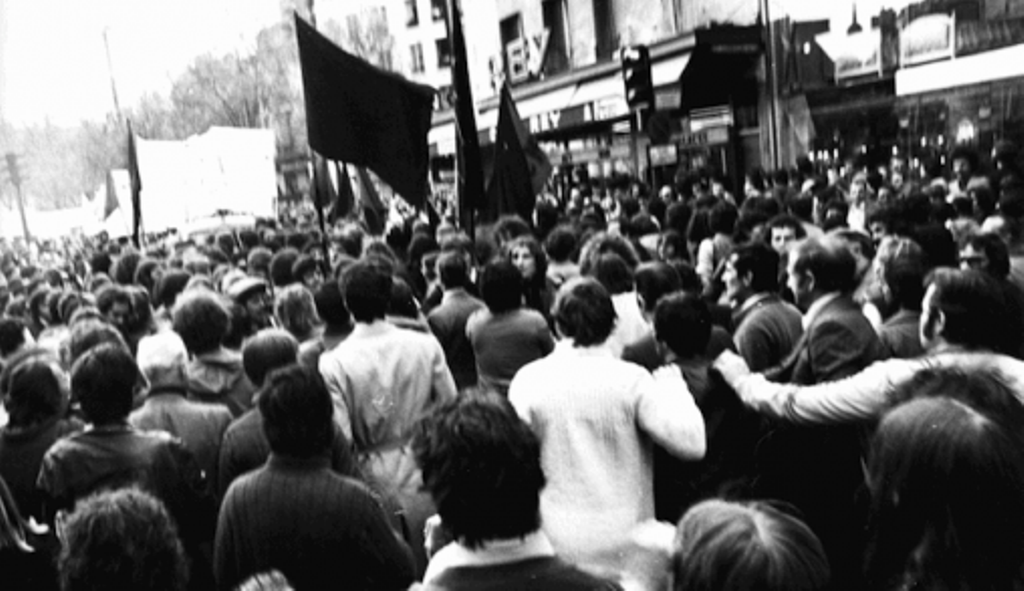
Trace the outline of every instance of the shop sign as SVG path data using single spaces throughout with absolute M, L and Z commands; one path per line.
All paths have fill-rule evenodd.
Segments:
M 682 146 L 705 146 L 715 144 L 727 143 L 729 135 L 727 127 L 716 127 L 690 133 L 683 134 L 679 141 Z
M 850 34 L 829 32 L 821 34 L 815 37 L 818 44 L 835 64 L 835 78 L 837 82 L 842 80 L 869 74 L 880 74 L 882 67 L 882 38 L 880 29 L 873 29 Z
M 676 144 L 667 144 L 663 145 L 653 145 L 649 147 L 649 158 L 651 166 L 662 166 L 675 164 L 678 160 L 678 152 Z
M 900 33 L 900 63 L 902 67 L 910 66 L 943 59 L 952 59 L 955 51 L 955 19 L 953 15 L 939 14 L 932 14 L 920 17 L 908 24 Z

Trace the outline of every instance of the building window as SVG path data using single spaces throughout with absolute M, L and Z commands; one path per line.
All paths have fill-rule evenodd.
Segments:
M 565 0 L 544 0 L 542 8 L 544 26 L 548 34 L 546 51 L 542 58 L 543 62 L 541 71 L 546 75 L 555 74 L 569 70 L 568 33 L 566 26 L 566 7 Z
M 522 37 L 522 25 L 521 16 L 518 12 L 500 21 L 500 26 L 501 41 L 503 46 Z
M 425 68 L 422 45 L 419 42 L 410 46 L 411 56 L 411 69 L 413 73 L 424 73 Z
M 438 68 L 448 67 L 452 65 L 452 56 L 450 44 L 448 38 L 436 39 L 436 47 L 438 63 Z
M 431 8 L 432 20 L 436 22 L 444 20 L 446 11 L 445 0 L 431 0 Z
M 593 0 L 593 9 L 595 25 L 596 45 L 596 56 L 598 61 L 610 59 L 614 56 L 618 44 L 616 39 L 614 14 L 611 0 Z
M 405 4 L 407 16 L 406 26 L 411 27 L 418 25 L 419 19 L 418 17 L 417 0 L 405 0 Z

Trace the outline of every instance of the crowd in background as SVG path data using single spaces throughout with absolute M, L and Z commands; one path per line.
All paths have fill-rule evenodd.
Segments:
M 1001 142 L 986 173 L 977 154 L 961 146 L 949 154 L 949 168 L 915 172 L 900 155 L 881 165 L 817 166 L 804 159 L 793 170 L 748 173 L 744 187 L 731 188 L 715 173 L 694 174 L 654 191 L 629 178 L 605 184 L 578 178 L 564 201 L 542 197 L 530 221 L 506 216 L 468 236 L 451 222 L 408 218 L 376 237 L 354 222 L 340 222 L 322 235 L 308 214 L 237 231 L 142 245 L 98 239 L 80 244 L 0 245 L 0 397 L 0 587 L 16 589 L 807 589 L 1024 589 L 1024 178 L 1015 146 Z

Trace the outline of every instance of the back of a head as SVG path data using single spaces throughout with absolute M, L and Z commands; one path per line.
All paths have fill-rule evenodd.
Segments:
M 29 427 L 41 424 L 62 414 L 66 409 L 68 397 L 68 383 L 67 376 L 59 366 L 58 360 L 50 355 L 42 354 L 32 356 L 18 363 L 10 372 L 5 381 L 6 398 L 5 406 L 9 416 L 9 424 L 13 427 Z
M 838 291 L 844 293 L 852 291 L 856 284 L 856 261 L 848 246 L 841 239 L 831 236 L 820 238 L 807 238 L 796 244 L 792 252 L 793 266 L 796 272 L 813 274 L 815 281 L 815 289 L 823 293 Z
M 307 338 L 311 332 L 320 322 L 312 292 L 304 285 L 300 283 L 294 283 L 277 292 L 274 303 L 274 315 L 282 326 L 298 338 Z
M 673 560 L 673 591 L 822 591 L 829 588 L 830 568 L 822 545 L 810 528 L 800 520 L 767 504 L 759 502 L 738 503 L 714 499 L 697 504 L 689 509 L 678 525 Z
M 672 352 L 683 359 L 689 359 L 697 356 L 706 351 L 712 328 L 712 316 L 705 301 L 695 293 L 679 292 L 663 297 L 657 304 L 654 311 L 654 328 L 657 339 L 667 345 Z
M 544 244 L 548 257 L 553 261 L 561 263 L 568 262 L 576 249 L 577 243 L 576 235 L 572 228 L 567 226 L 559 226 L 552 230 L 547 237 Z
M 89 422 L 98 425 L 112 424 L 124 420 L 132 409 L 133 396 L 136 386 L 140 384 L 140 374 L 135 361 L 125 347 L 106 342 L 90 349 L 77 360 L 71 370 L 71 387 L 74 397 L 80 401 L 83 414 Z
M 263 384 L 265 377 L 274 370 L 296 363 L 298 354 L 299 344 L 296 338 L 286 330 L 273 328 L 269 328 L 260 331 L 245 341 L 242 348 L 242 357 L 244 370 L 251 383 L 259 387 Z
M 64 591 L 89 591 L 97 589 L 145 589 L 151 591 L 185 591 L 188 579 L 188 563 L 173 520 L 161 502 L 137 487 L 100 492 L 79 502 L 62 527 L 64 542 L 58 562 L 61 586 Z
M 465 258 L 462 253 L 455 251 L 443 252 L 439 257 L 436 264 L 438 273 L 442 286 L 447 289 L 465 288 L 469 283 L 469 269 Z
M 554 306 L 554 315 L 559 332 L 564 336 L 571 339 L 575 347 L 587 347 L 599 345 L 605 342 L 611 334 L 617 318 L 611 296 L 601 283 L 592 278 L 576 278 L 567 282 L 559 289 Z
M 166 330 L 142 338 L 139 342 L 136 354 L 136 361 L 140 370 L 150 383 L 151 388 L 168 387 L 185 388 L 187 381 L 187 372 L 188 356 L 187 349 L 182 339 L 176 332 Z
M 334 329 L 336 330 L 346 328 L 351 323 L 351 318 L 340 289 L 336 281 L 328 281 L 321 284 L 314 294 L 314 300 L 319 317 L 326 323 L 328 330 Z
M 634 279 L 632 269 L 619 255 L 613 252 L 609 252 L 600 255 L 591 271 L 592 275 L 613 295 L 631 291 L 634 287 Z
M 297 280 L 292 274 L 293 265 L 300 255 L 299 250 L 289 247 L 281 250 L 274 254 L 269 263 L 268 271 L 272 284 L 276 287 L 282 287 L 288 285 Z
M 867 578 L 873 589 L 895 584 L 908 584 L 906 588 L 979 589 L 1009 589 L 1021 586 L 1019 567 L 1024 556 L 1024 444 L 1020 432 L 1020 408 L 1010 418 L 969 404 L 949 395 L 914 399 L 891 410 L 880 423 L 870 446 L 868 478 L 872 499 L 867 557 Z M 1006 388 L 994 382 L 981 388 Z M 1017 399 L 1011 389 L 1003 398 Z M 984 374 L 977 374 L 969 379 L 985 379 Z
M 71 327 L 66 352 L 65 366 L 70 367 L 87 351 L 101 344 L 113 343 L 127 350 L 128 346 L 120 332 L 112 325 L 101 318 L 87 319 L 74 323 Z
M 221 297 L 209 290 L 197 289 L 186 292 L 179 298 L 172 312 L 172 327 L 181 337 L 189 351 L 194 354 L 202 354 L 219 348 L 230 327 L 231 316 Z
M 665 295 L 682 289 L 682 281 L 677 270 L 666 262 L 653 262 L 643 263 L 638 267 L 634 278 L 638 295 L 643 298 L 644 306 L 647 311 L 652 311 L 659 300 Z
M 20 318 L 6 317 L 0 318 L 0 357 L 7 357 L 21 347 L 26 342 L 25 335 L 26 326 Z
M 1007 303 L 997 281 L 987 274 L 976 270 L 963 270 L 940 267 L 932 271 L 925 282 L 931 290 L 931 305 L 941 312 L 944 321 L 942 335 L 950 343 L 970 348 L 1001 351 L 1008 343 L 1005 318 Z
M 348 308 L 353 317 L 357 322 L 368 323 L 385 318 L 389 303 L 393 278 L 391 270 L 385 263 L 373 259 L 362 260 L 352 265 L 345 270 L 340 281 L 340 285 Z
M 325 452 L 330 445 L 333 435 L 333 406 L 331 397 L 318 370 L 298 365 L 290 365 L 271 372 L 266 378 L 257 403 L 263 418 L 263 428 L 272 452 L 302 458 L 313 457 Z
M 510 262 L 501 258 L 485 266 L 481 275 L 481 296 L 491 312 L 496 314 L 518 309 L 522 304 L 524 289 L 522 273 Z
M 477 548 L 486 541 L 520 538 L 539 529 L 539 496 L 545 480 L 541 465 L 539 440 L 505 399 L 493 394 L 463 396 L 441 405 L 418 423 L 414 431 L 412 447 L 418 464 L 422 471 L 424 487 L 430 492 L 443 522 L 452 532 L 455 538 L 471 548 Z

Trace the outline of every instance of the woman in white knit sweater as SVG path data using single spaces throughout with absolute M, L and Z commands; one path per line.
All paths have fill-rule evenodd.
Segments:
M 703 419 L 677 368 L 665 368 L 653 376 L 641 367 L 616 358 L 604 344 L 615 325 L 615 312 L 608 292 L 594 279 L 577 279 L 561 287 L 554 308 L 557 330 L 566 340 L 551 355 L 522 367 L 511 382 L 508 398 L 541 440 L 542 464 L 548 482 L 541 496 L 542 526 L 559 555 L 603 576 L 619 571 L 625 566 L 620 551 L 634 526 L 654 518 L 652 454 L 652 440 L 680 458 L 702 459 L 706 445 Z

